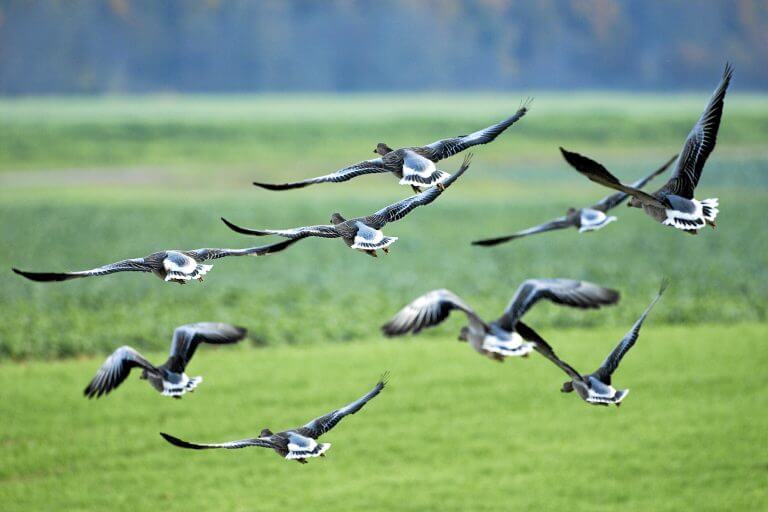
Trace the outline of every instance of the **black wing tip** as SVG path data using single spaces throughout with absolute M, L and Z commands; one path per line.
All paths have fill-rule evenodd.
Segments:
M 732 64 L 728 61 L 726 61 L 726 62 L 722 76 L 723 80 L 730 81 L 734 71 L 734 68 Z
M 238 233 L 244 234 L 255 235 L 252 231 L 245 228 L 239 226 L 229 221 L 225 217 L 220 217 L 223 223 L 230 229 Z
M 605 288 L 607 296 L 606 301 L 606 305 L 615 305 L 620 301 L 621 297 L 621 293 L 617 290 L 609 288 Z
M 300 188 L 307 185 L 303 184 L 293 184 L 289 183 L 283 184 L 275 184 L 259 182 L 254 181 L 253 184 L 254 185 L 261 188 L 274 191 L 280 191 L 295 188 Z
M 240 326 L 233 326 L 237 332 L 238 337 L 236 341 L 240 341 L 246 337 L 248 333 L 248 329 L 244 327 Z
M 661 281 L 660 286 L 658 293 L 658 296 L 661 296 L 666 290 L 670 284 L 671 280 L 668 276 L 664 276 Z
M 160 432 L 160 435 L 169 443 L 175 446 L 183 448 L 188 448 L 195 449 L 195 446 L 187 442 L 175 437 L 163 432 Z
M 500 244 L 514 239 L 515 237 L 506 236 L 508 237 L 501 237 L 497 238 L 476 240 L 471 242 L 471 245 L 482 246 L 492 246 Z
M 382 390 L 389 382 L 391 375 L 389 370 L 386 370 L 386 371 L 382 373 L 377 384 Z
M 66 274 L 62 274 L 41 272 L 30 272 L 21 270 L 16 268 L 12 268 L 13 272 L 29 280 L 39 282 L 62 281 L 66 280 Z

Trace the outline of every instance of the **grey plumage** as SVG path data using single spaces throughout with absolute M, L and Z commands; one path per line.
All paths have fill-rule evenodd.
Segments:
M 119 272 L 150 272 L 163 280 L 183 284 L 192 279 L 202 281 L 205 274 L 211 269 L 212 265 L 203 265 L 207 261 L 232 256 L 260 256 L 279 251 L 292 244 L 292 239 L 271 245 L 241 249 L 206 248 L 193 250 L 171 250 L 156 252 L 142 258 L 127 259 L 88 270 L 82 271 L 60 273 L 44 272 L 30 272 L 12 268 L 13 272 L 33 281 L 44 282 L 64 281 L 79 278 L 108 275 Z
M 534 304 L 543 299 L 549 300 L 557 304 L 586 309 L 595 308 L 616 303 L 621 298 L 617 291 L 588 282 L 568 279 L 528 279 L 521 284 L 502 315 L 494 322 L 486 322 L 473 309 L 454 293 L 445 289 L 431 291 L 417 298 L 398 312 L 389 322 L 382 326 L 382 330 L 386 336 L 400 336 L 408 333 L 417 334 L 423 329 L 438 325 L 446 319 L 452 310 L 460 310 L 466 314 L 469 325 L 463 328 L 458 338 L 462 341 L 467 341 L 480 354 L 501 361 L 506 357 L 527 355 L 531 350 L 537 350 L 534 342 L 525 343 L 522 335 L 518 334 L 518 327 L 523 316 Z
M 623 184 L 603 166 L 594 160 L 561 148 L 564 157 L 575 169 L 592 181 L 632 196 L 627 206 L 643 209 L 645 213 L 660 223 L 694 234 L 707 225 L 714 227 L 719 205 L 718 198 L 707 199 L 699 201 L 694 198 L 694 193 L 707 159 L 715 147 L 724 105 L 724 99 L 734 70 L 730 65 L 726 65 L 722 78 L 701 116 L 689 134 L 677 161 L 675 172 L 668 182 L 655 192 L 648 194 L 635 187 Z
M 376 257 L 376 250 L 381 249 L 387 252 L 389 246 L 396 241 L 397 237 L 386 237 L 380 230 L 387 224 L 401 219 L 417 207 L 430 204 L 457 180 L 469 167 L 472 155 L 468 154 L 465 158 L 460 169 L 453 175 L 444 181 L 441 186 L 434 186 L 421 193 L 409 197 L 386 207 L 368 216 L 355 218 L 347 220 L 338 213 L 334 213 L 331 218 L 331 224 L 325 225 L 317 225 L 278 230 L 258 230 L 241 227 L 223 218 L 222 221 L 231 229 L 242 234 L 258 236 L 276 235 L 295 241 L 310 237 L 331 238 L 341 238 L 349 247 L 363 251 Z
M 563 370 L 572 379 L 563 384 L 561 391 L 568 393 L 575 391 L 586 402 L 596 405 L 605 405 L 614 404 L 618 406 L 628 393 L 628 389 L 617 390 L 612 385 L 612 376 L 622 359 L 634 345 L 639 336 L 640 330 L 648 314 L 661 297 L 668 285 L 668 280 L 664 279 L 657 294 L 629 331 L 622 339 L 597 370 L 590 374 L 582 375 L 570 365 L 558 357 L 550 346 L 533 329 L 527 328 L 524 337 L 537 343 L 541 348 L 539 352 Z
M 110 355 L 99 369 L 96 375 L 84 390 L 84 395 L 90 398 L 97 398 L 108 393 L 120 385 L 128 376 L 133 368 L 142 368 L 141 378 L 148 381 L 157 391 L 167 396 L 178 398 L 185 393 L 193 390 L 202 380 L 201 376 L 190 378 L 184 373 L 186 368 L 200 343 L 221 344 L 230 344 L 242 340 L 248 331 L 244 328 L 222 323 L 202 322 L 180 326 L 174 332 L 169 357 L 162 365 L 156 366 L 149 362 L 137 351 L 129 346 L 121 346 Z
M 591 206 L 582 208 L 569 208 L 564 216 L 554 219 L 543 224 L 526 229 L 513 234 L 494 238 L 473 241 L 472 245 L 487 246 L 496 245 L 535 234 L 574 227 L 581 232 L 586 232 L 600 229 L 617 218 L 616 217 L 604 215 L 609 211 L 624 202 L 629 196 L 626 192 L 618 192 L 607 196 Z M 666 171 L 678 156 L 676 154 L 659 168 L 634 182 L 631 186 L 639 189 L 643 187 L 652 179 Z
M 345 417 L 354 414 L 360 410 L 383 390 L 387 382 L 388 374 L 385 373 L 373 389 L 357 400 L 345 406 L 312 420 L 301 427 L 274 433 L 269 429 L 263 429 L 259 437 L 221 443 L 193 443 L 185 441 L 165 433 L 160 433 L 165 440 L 178 447 L 192 449 L 236 449 L 248 447 L 258 447 L 271 448 L 281 456 L 289 460 L 296 460 L 301 463 L 306 463 L 308 458 L 322 456 L 331 447 L 330 443 L 316 443 L 317 439 L 332 429 Z
M 530 98 L 511 116 L 496 124 L 468 135 L 439 140 L 425 146 L 393 149 L 381 142 L 374 151 L 381 156 L 379 158 L 363 161 L 329 174 L 300 181 L 281 184 L 272 184 L 254 181 L 254 185 L 271 190 L 283 190 L 300 188 L 319 183 L 337 183 L 347 181 L 361 175 L 390 172 L 399 179 L 401 184 L 411 185 L 417 193 L 419 188 L 437 185 L 447 179 L 449 175 L 435 167 L 435 163 L 465 150 L 473 146 L 490 143 L 503 132 L 527 113 L 530 106 Z

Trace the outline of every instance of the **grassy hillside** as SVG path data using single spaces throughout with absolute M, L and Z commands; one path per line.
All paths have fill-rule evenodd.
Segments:
M 499 364 L 476 356 L 468 347 L 454 341 L 460 320 L 440 328 L 441 340 L 366 341 L 352 344 L 254 349 L 246 347 L 202 348 L 189 370 L 206 378 L 195 393 L 177 401 L 160 396 L 134 375 L 112 395 L 94 402 L 79 395 L 102 360 L 95 358 L 49 363 L 3 364 L 0 368 L 0 438 L 4 447 L 0 465 L 0 502 L 4 511 L 56 509 L 69 510 L 256 510 L 295 509 L 330 510 L 478 511 L 557 510 L 590 511 L 765 510 L 768 506 L 768 446 L 765 442 L 768 404 L 761 376 L 768 359 L 760 348 L 767 332 L 764 325 L 663 327 L 660 322 L 679 299 L 666 295 L 648 320 L 639 341 L 615 375 L 615 384 L 632 389 L 621 409 L 593 407 L 558 391 L 565 375 L 538 355 Z M 157 435 L 161 430 L 195 441 L 229 440 L 255 435 L 265 426 L 277 429 L 296 426 L 362 395 L 386 368 L 392 373 L 390 385 L 360 413 L 348 418 L 324 438 L 333 445 L 327 457 L 302 466 L 262 449 L 197 452 L 170 447 Z M 573 365 L 585 371 L 595 368 L 628 327 L 622 327 L 581 330 L 543 329 L 543 333 Z

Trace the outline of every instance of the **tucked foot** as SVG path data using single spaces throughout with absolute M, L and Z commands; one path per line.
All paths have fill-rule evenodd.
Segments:
M 203 282 L 204 280 L 203 276 L 201 275 L 196 279 L 200 282 Z
M 388 255 L 389 251 L 387 247 L 383 247 L 382 250 L 386 255 L 387 253 Z
M 422 191 L 421 190 L 418 186 L 412 185 L 411 186 L 414 193 L 418 194 Z
M 445 187 L 442 182 L 438 183 L 437 182 L 436 186 L 441 192 L 445 190 Z
M 365 252 L 371 256 L 374 257 L 378 257 L 377 254 L 378 253 L 374 250 L 366 250 Z
M 716 229 L 716 222 L 714 221 L 706 220 L 707 223 L 713 230 Z

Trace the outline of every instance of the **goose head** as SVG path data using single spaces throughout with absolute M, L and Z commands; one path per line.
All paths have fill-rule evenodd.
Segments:
M 573 383 L 572 381 L 568 381 L 562 384 L 561 392 L 565 393 L 569 393 L 574 391 Z
M 263 428 L 260 433 L 260 437 L 268 437 L 273 435 L 273 432 L 268 428 Z
M 640 200 L 635 197 L 630 197 L 629 201 L 627 202 L 627 206 L 631 208 L 633 207 L 636 208 L 642 208 L 642 204 Z
M 346 221 L 346 220 L 340 213 L 336 212 L 331 215 L 331 217 L 330 222 L 335 225 L 341 224 L 342 223 Z
M 386 155 L 388 153 L 393 151 L 394 150 L 387 145 L 388 144 L 382 143 L 378 143 L 376 147 L 373 152 L 382 156 Z
M 458 341 L 467 342 L 469 338 L 469 327 L 465 326 L 461 328 L 460 333 L 458 337 Z

